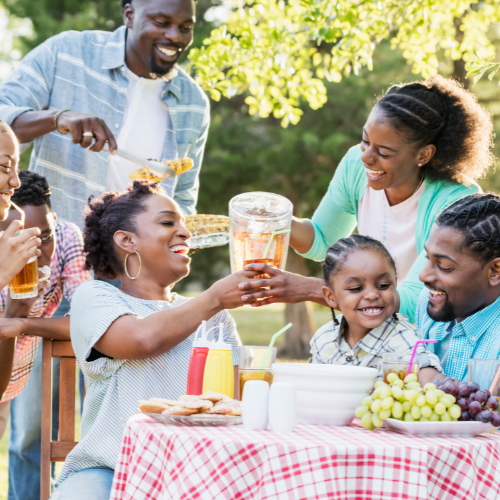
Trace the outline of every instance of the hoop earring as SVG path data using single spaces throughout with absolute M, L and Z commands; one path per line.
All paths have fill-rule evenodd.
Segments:
M 127 254 L 124 261 L 124 269 L 129 279 L 134 280 L 138 277 L 141 271 L 142 263 L 141 258 L 138 252 L 136 251 L 132 252 L 135 253 L 138 257 L 139 261 L 139 268 L 138 272 L 135 277 L 130 276 L 130 275 L 127 269 L 127 262 L 129 255 L 132 255 L 132 253 L 131 254 Z

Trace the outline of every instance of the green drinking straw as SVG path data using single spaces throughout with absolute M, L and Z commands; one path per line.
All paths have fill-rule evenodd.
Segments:
M 287 233 L 291 231 L 291 229 L 284 229 L 286 230 L 277 231 L 273 232 L 270 237 L 269 241 L 263 255 L 262 259 L 266 259 L 268 253 L 270 249 L 273 239 L 276 235 Z
M 266 353 L 266 355 L 260 370 L 259 374 L 259 378 L 262 378 L 265 367 L 271 355 L 272 349 L 275 342 L 278 337 L 283 333 L 293 326 L 293 325 L 294 324 L 290 323 L 283 328 L 275 334 L 272 338 Z

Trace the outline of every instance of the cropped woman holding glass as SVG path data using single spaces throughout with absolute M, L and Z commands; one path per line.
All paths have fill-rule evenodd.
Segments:
M 370 114 L 363 130 L 361 144 L 351 148 L 337 168 L 328 190 L 312 219 L 293 219 L 290 244 L 300 255 L 315 260 L 323 260 L 330 245 L 352 233 L 356 226 L 360 234 L 370 236 L 384 243 L 396 262 L 398 277 L 397 310 L 414 320 L 416 303 L 423 284 L 417 279 L 425 261 L 424 245 L 437 214 L 454 201 L 470 194 L 481 191 L 475 181 L 483 176 L 495 160 L 491 152 L 493 128 L 490 115 L 477 102 L 475 96 L 453 80 L 437 76 L 424 82 L 393 86 L 377 102 Z M 248 293 L 241 299 L 257 307 L 275 302 L 294 303 L 309 300 L 326 305 L 322 292 L 323 283 L 321 279 L 303 277 L 256 264 L 244 268 L 270 275 L 270 279 L 255 279 L 239 286 Z M 258 298 L 268 298 L 259 302 L 253 302 Z M 270 290 L 261 290 L 264 285 Z
M 27 229 L 17 236 L 14 235 L 22 226 L 21 222 L 17 220 L 12 222 L 4 233 L 0 234 L 0 289 L 4 288 L 23 268 L 32 257 L 37 257 L 42 254 L 37 247 L 41 244 L 39 237 L 41 231 L 37 228 Z M 10 127 L 0 119 L 0 221 L 7 219 L 11 203 L 10 199 L 15 189 L 21 185 L 18 174 L 19 150 L 19 144 Z M 11 353 L 17 339 L 13 338 L 0 341 L 0 400 L 9 383 L 12 370 L 12 358 Z
M 83 411 L 81 440 L 67 457 L 52 498 L 63 500 L 107 500 L 110 494 L 114 469 L 119 453 L 125 423 L 137 410 L 139 400 L 154 397 L 177 400 L 179 396 L 186 393 L 187 374 L 194 334 L 203 320 L 207 320 L 207 330 L 222 323 L 224 340 L 233 346 L 233 360 L 237 365 L 237 347 L 240 343 L 235 323 L 226 310 L 240 306 L 243 292 L 238 289 L 238 284 L 252 277 L 255 273 L 242 271 L 224 278 L 192 300 L 172 292 L 173 285 L 189 273 L 190 259 L 188 255 L 190 234 L 184 226 L 184 218 L 179 207 L 158 184 L 137 181 L 122 193 L 107 193 L 90 202 L 85 214 L 84 245 L 87 267 L 100 277 L 111 279 L 120 278 L 122 288 L 118 289 L 103 281 L 88 281 L 78 288 L 73 297 L 70 327 L 72 344 L 85 379 L 86 397 Z

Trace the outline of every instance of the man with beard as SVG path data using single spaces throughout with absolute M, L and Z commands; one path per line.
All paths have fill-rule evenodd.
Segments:
M 20 142 L 27 146 L 34 143 L 29 169 L 45 177 L 51 188 L 51 205 L 60 220 L 83 226 L 83 210 L 90 195 L 99 196 L 104 190 L 121 190 L 130 183 L 128 174 L 141 166 L 103 151 L 106 141 L 112 153 L 119 147 L 144 158 L 169 159 L 185 156 L 193 157 L 194 167 L 187 172 L 162 183 L 169 195 L 173 196 L 185 213 L 194 213 L 199 185 L 198 178 L 209 126 L 209 102 L 203 91 L 177 64 L 179 57 L 192 44 L 195 19 L 195 0 L 122 0 L 124 25 L 112 33 L 99 31 L 65 32 L 51 38 L 29 53 L 12 73 L 0 86 L 0 117 L 10 124 Z M 32 438 L 39 435 L 40 415 L 29 418 L 17 417 L 13 409 L 10 420 L 15 422 L 10 443 L 9 500 L 35 500 L 39 497 L 40 444 Z M 41 398 L 36 384 L 29 384 L 18 397 L 14 406 L 29 413 L 29 398 Z M 64 316 L 70 304 L 64 300 L 54 316 Z M 41 349 L 33 367 L 41 366 Z
M 60 218 L 82 226 L 82 211 L 90 195 L 100 195 L 104 190 L 123 190 L 130 182 L 129 173 L 142 167 L 134 163 L 108 153 L 104 150 L 106 141 L 112 153 L 119 147 L 142 157 L 163 160 L 186 156 L 193 158 L 194 166 L 190 171 L 163 182 L 165 189 L 179 204 L 185 213 L 194 213 L 199 185 L 198 176 L 209 127 L 209 102 L 203 91 L 177 64 L 179 57 L 192 44 L 195 19 L 195 0 L 122 0 L 124 25 L 112 33 L 99 31 L 65 32 L 51 38 L 29 53 L 0 87 L 0 117 L 11 125 L 20 142 L 26 145 L 35 142 L 29 168 L 46 177 L 52 191 L 52 204 Z
M 445 372 L 444 376 L 431 367 L 421 369 L 420 382 L 424 383 L 447 376 L 462 381 L 468 381 L 468 360 L 472 358 L 500 359 L 500 197 L 493 194 L 479 194 L 466 197 L 452 204 L 439 215 L 425 245 L 428 260 L 419 277 L 426 287 L 421 294 L 417 307 L 416 322 L 424 338 L 437 340 L 436 344 L 428 344 L 438 356 Z

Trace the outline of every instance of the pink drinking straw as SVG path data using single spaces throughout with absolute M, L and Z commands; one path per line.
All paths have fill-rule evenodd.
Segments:
M 418 345 L 421 343 L 437 343 L 437 340 L 420 340 L 418 341 L 417 341 L 413 349 L 410 360 L 409 365 L 409 367 L 406 375 L 408 375 L 411 373 L 411 369 L 417 352 Z

